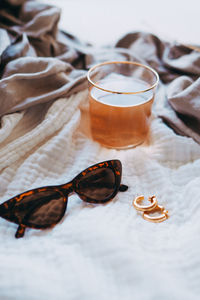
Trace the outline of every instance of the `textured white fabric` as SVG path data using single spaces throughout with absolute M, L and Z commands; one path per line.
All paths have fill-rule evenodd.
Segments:
M 24 112 L 12 114 L 3 117 L 0 133 L 1 144 L 0 155 L 0 203 L 23 191 L 40 186 L 66 183 L 82 170 L 90 165 L 104 160 L 117 158 L 121 160 L 123 167 L 123 183 L 129 186 L 128 191 L 117 195 L 114 200 L 105 205 L 94 205 L 83 203 L 76 194 L 70 197 L 67 211 L 62 221 L 52 229 L 43 231 L 27 229 L 24 238 L 16 240 L 14 236 L 17 226 L 0 218 L 0 299 L 31 300 L 43 299 L 76 300 L 122 300 L 144 300 L 199 299 L 200 287 L 200 146 L 191 139 L 177 135 L 157 118 L 153 120 L 149 145 L 139 146 L 134 149 L 118 151 L 104 148 L 87 138 L 81 131 L 79 125 L 81 116 L 79 106 L 84 107 L 88 92 L 84 91 L 67 99 L 60 99 L 51 104 L 40 105 Z M 132 206 L 133 197 L 142 194 L 146 196 L 156 194 L 160 203 L 169 210 L 170 218 L 163 223 L 153 224 L 144 220 Z

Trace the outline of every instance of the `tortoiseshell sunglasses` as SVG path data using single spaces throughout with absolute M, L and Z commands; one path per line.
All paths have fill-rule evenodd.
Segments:
M 73 192 L 77 193 L 82 200 L 91 203 L 104 203 L 114 198 L 118 191 L 127 191 L 128 186 L 121 184 L 122 166 L 120 160 L 112 160 L 106 161 L 94 165 L 84 170 L 71 181 L 65 184 L 56 186 L 47 186 L 29 190 L 14 197 L 0 205 L 0 216 L 5 219 L 19 225 L 15 235 L 16 238 L 24 237 L 26 227 L 37 229 L 45 229 L 54 226 L 61 220 L 65 213 L 67 207 L 68 197 Z

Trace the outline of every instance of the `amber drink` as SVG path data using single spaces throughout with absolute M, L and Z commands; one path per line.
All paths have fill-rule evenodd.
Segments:
M 158 75 L 153 69 L 134 62 L 110 62 L 106 63 L 100 64 L 91 69 L 88 74 L 88 79 L 90 83 L 89 88 L 89 103 L 90 125 L 92 138 L 96 141 L 107 147 L 121 149 L 133 147 L 144 142 L 148 134 L 150 126 L 151 109 L 154 98 L 155 88 L 158 81 Z

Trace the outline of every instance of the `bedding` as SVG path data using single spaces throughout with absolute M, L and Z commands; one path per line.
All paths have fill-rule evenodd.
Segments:
M 67 212 L 61 222 L 51 229 L 40 231 L 27 228 L 25 238 L 17 239 L 13 238 L 18 225 L 0 218 L 0 299 L 34 300 L 39 299 L 97 299 L 101 300 L 164 299 L 199 299 L 200 287 L 200 258 L 199 254 L 200 210 L 200 177 L 199 112 L 199 53 L 184 46 L 162 41 L 153 35 L 145 33 L 131 33 L 116 43 L 116 48 L 127 49 L 123 54 L 103 49 L 99 52 L 87 45 L 64 33 L 57 33 L 65 37 L 65 50 L 52 57 L 52 53 L 35 53 L 41 42 L 40 37 L 45 40 L 47 32 L 37 38 L 37 46 L 29 35 L 32 24 L 27 25 L 29 14 L 24 19 L 22 35 L 18 34 L 21 27 L 14 8 L 18 1 L 9 1 L 0 12 L 5 17 L 0 19 L 1 55 L 0 105 L 1 117 L 0 140 L 0 203 L 23 191 L 41 186 L 61 184 L 70 181 L 82 170 L 95 163 L 110 159 L 120 159 L 122 163 L 122 183 L 130 186 L 127 192 L 117 194 L 114 200 L 104 205 L 85 204 L 75 193 L 69 197 Z M 88 106 L 86 72 L 87 68 L 97 62 L 113 57 L 113 53 L 117 57 L 122 55 L 149 64 L 159 72 L 161 80 L 155 101 L 150 135 L 145 144 L 129 150 L 106 149 L 91 139 L 87 131 L 88 121 L 87 116 Z M 146 197 L 156 194 L 159 203 L 169 211 L 169 219 L 159 224 L 147 222 L 132 206 L 133 199 L 142 193 Z M 43 4 L 35 6 L 35 1 L 21 1 L 17 9 L 26 9 L 40 20 L 45 20 L 41 16 L 57 10 Z M 41 76 L 47 84 L 38 88 Z M 35 89 L 31 90 L 33 77 L 35 80 Z M 54 85 L 48 84 L 50 74 Z M 57 27 L 58 15 L 54 23 Z M 57 41 L 57 34 L 52 41 Z

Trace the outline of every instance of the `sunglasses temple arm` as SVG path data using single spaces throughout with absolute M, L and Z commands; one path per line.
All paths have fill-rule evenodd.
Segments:
M 26 227 L 24 225 L 20 224 L 18 227 L 18 228 L 15 235 L 16 238 L 22 238 L 24 236 Z
M 128 190 L 128 186 L 123 184 L 121 184 L 119 188 L 119 191 L 124 192 Z

